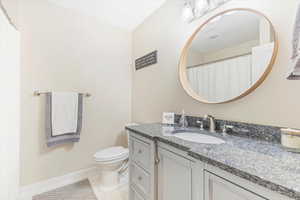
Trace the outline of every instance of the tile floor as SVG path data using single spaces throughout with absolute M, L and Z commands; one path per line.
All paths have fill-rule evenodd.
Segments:
M 86 180 L 70 185 L 48 192 L 33 197 L 33 200 L 97 200 L 97 199 L 88 180 Z

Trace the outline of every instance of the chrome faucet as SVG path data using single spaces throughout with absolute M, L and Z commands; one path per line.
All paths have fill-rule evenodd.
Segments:
M 205 115 L 204 118 L 205 120 L 209 120 L 209 131 L 212 132 L 216 132 L 216 128 L 215 119 L 213 116 L 209 115 Z

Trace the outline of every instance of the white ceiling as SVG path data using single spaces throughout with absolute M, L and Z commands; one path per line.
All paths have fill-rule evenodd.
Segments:
M 259 28 L 260 20 L 263 19 L 261 16 L 251 12 L 235 11 L 234 13 L 225 15 L 216 19 L 212 22 L 207 24 L 198 34 L 194 40 L 192 44 L 191 49 L 200 53 L 211 52 L 222 49 L 235 46 L 249 41 L 258 40 L 259 38 Z
M 83 13 L 90 16 L 96 17 L 102 21 L 110 24 L 113 26 L 132 31 L 157 9 L 162 6 L 162 4 L 167 0 L 104 0 L 48 0 L 62 7 L 74 9 Z

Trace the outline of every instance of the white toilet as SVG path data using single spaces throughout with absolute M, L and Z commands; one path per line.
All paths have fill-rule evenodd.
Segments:
M 129 151 L 128 149 L 120 146 L 115 146 L 117 147 L 112 147 L 101 150 L 94 154 L 94 158 L 96 162 L 99 167 L 100 171 L 99 183 L 101 188 L 107 190 L 113 190 L 117 188 L 120 184 L 120 175 L 127 170 L 128 167 Z
M 89 179 L 92 184 L 93 189 L 99 199 L 112 199 L 103 197 L 106 192 L 110 193 L 113 191 L 121 191 L 125 188 L 128 194 L 128 170 L 129 152 L 128 148 L 125 148 L 120 146 L 116 146 L 100 150 L 94 154 L 94 159 L 100 170 L 99 177 L 97 175 L 89 178 Z M 139 125 L 136 123 L 130 123 L 125 126 L 130 126 Z M 129 133 L 127 130 L 126 133 L 127 141 L 129 141 L 129 136 L 128 138 Z

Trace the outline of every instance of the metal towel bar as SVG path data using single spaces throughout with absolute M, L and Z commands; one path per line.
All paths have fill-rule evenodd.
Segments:
M 47 92 L 34 91 L 34 96 L 38 96 L 49 93 Z M 78 93 L 81 94 L 85 97 L 89 97 L 92 95 L 89 93 Z

